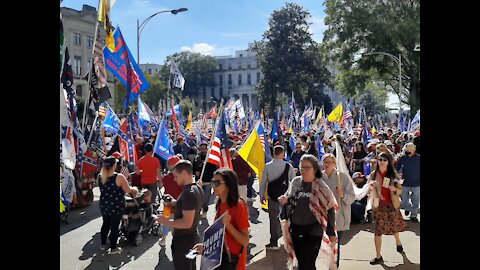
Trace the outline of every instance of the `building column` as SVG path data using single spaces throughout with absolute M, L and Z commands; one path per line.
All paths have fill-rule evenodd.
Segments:
M 249 108 L 252 108 L 253 110 L 252 101 L 252 95 L 250 92 L 248 95 L 248 104 Z

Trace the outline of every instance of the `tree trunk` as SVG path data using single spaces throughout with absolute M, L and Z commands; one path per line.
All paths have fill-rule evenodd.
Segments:
M 412 118 L 420 108 L 420 85 L 416 75 L 412 72 L 410 75 L 410 85 L 409 102 L 411 114 L 410 114 Z

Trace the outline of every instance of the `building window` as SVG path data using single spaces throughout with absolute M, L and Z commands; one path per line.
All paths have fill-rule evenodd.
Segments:
M 228 85 L 231 86 L 232 84 L 232 74 L 228 74 Z
M 76 88 L 76 94 L 78 97 L 82 97 L 83 95 L 83 89 L 82 85 L 77 85 Z
M 81 69 L 81 57 L 75 56 L 74 59 L 74 63 L 75 75 L 80 75 L 82 74 Z
M 92 36 L 87 36 L 87 42 L 88 48 L 92 48 L 93 47 L 94 39 Z
M 251 64 L 249 62 L 247 65 L 248 70 L 249 69 L 251 68 Z
M 93 62 L 91 62 L 92 60 L 91 56 L 90 58 L 89 56 L 87 63 L 87 68 L 91 68 L 92 67 L 91 63 Z
M 223 87 L 220 87 L 219 90 L 219 98 L 222 98 L 223 96 Z
M 81 45 L 81 35 L 78 33 L 73 33 L 73 44 L 76 45 Z
M 242 74 L 238 74 L 238 85 L 242 85 Z
M 241 57 L 243 57 L 243 54 L 238 55 Z
M 251 85 L 251 75 L 249 72 L 247 75 L 247 84 L 250 85 Z
M 238 64 L 238 69 L 241 70 L 242 68 L 242 64 L 240 61 Z
M 155 73 L 158 73 L 158 69 L 155 69 Z
M 219 85 L 223 85 L 223 75 L 219 75 Z
M 219 64 L 218 69 L 221 70 L 223 69 L 223 65 L 221 64 Z
M 232 69 L 231 64 L 232 63 L 228 63 L 228 70 L 231 70 Z
M 150 67 L 148 70 L 148 74 L 151 75 L 152 73 L 152 71 Z
M 260 81 L 260 72 L 257 72 L 256 81 L 257 85 Z

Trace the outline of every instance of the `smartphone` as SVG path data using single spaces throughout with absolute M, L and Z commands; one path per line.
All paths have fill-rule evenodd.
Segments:
M 390 178 L 386 177 L 384 177 L 383 182 L 383 187 L 388 188 L 390 184 Z
M 195 259 L 196 255 L 198 255 L 198 251 L 196 250 L 192 250 L 194 249 L 190 250 L 188 254 L 186 254 L 186 258 L 191 259 Z

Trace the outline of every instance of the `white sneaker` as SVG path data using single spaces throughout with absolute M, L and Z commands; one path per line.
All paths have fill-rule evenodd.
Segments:
M 165 236 L 161 238 L 158 243 L 160 244 L 158 245 L 165 246 L 166 246 L 166 236 Z
M 105 245 L 101 245 L 100 248 L 100 250 L 105 251 L 107 246 L 106 243 Z
M 122 250 L 122 248 L 118 247 L 114 248 L 113 247 L 110 251 L 110 254 L 120 254 Z

